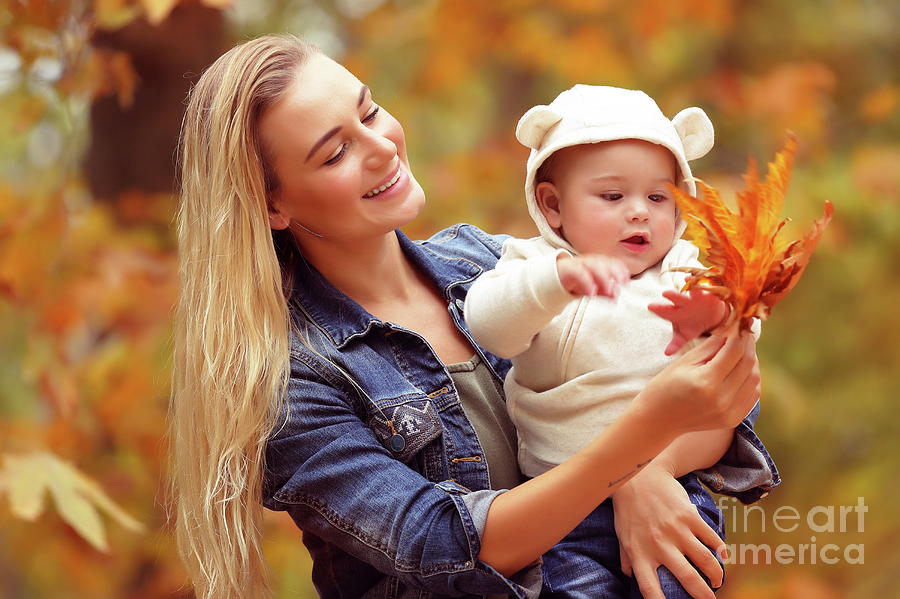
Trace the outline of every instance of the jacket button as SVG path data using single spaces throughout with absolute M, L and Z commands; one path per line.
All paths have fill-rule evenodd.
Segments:
M 403 436 L 398 433 L 395 433 L 390 437 L 389 444 L 392 451 L 396 453 L 402 452 L 406 446 L 406 442 Z

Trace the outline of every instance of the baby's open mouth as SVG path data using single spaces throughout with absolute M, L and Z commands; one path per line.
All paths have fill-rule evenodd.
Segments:
M 630 237 L 623 240 L 625 243 L 641 245 L 648 243 L 647 239 L 642 235 L 634 235 Z

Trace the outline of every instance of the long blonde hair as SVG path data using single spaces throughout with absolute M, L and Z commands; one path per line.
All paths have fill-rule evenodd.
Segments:
M 265 36 L 232 48 L 207 69 L 192 90 L 183 123 L 180 146 L 181 199 L 177 217 L 181 288 L 174 319 L 174 370 L 170 425 L 172 484 L 178 549 L 199 598 L 269 597 L 266 566 L 261 547 L 262 490 L 265 445 L 281 409 L 289 372 L 289 318 L 285 294 L 290 285 L 285 279 L 296 251 L 288 239 L 274 239 L 268 220 L 269 196 L 277 185 L 258 133 L 259 116 L 282 96 L 295 79 L 298 67 L 317 49 L 292 36 Z

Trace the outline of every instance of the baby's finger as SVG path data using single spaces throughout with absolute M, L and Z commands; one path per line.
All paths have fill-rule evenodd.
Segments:
M 676 307 L 671 304 L 648 304 L 648 310 L 667 320 L 671 320 L 676 312 Z
M 566 279 L 563 284 L 567 291 L 574 295 L 585 295 L 589 296 L 598 294 L 598 286 L 589 270 L 581 267 L 567 273 Z
M 664 351 L 665 356 L 670 356 L 676 353 L 683 347 L 687 340 L 681 335 L 675 332 L 672 339 Z
M 684 293 L 678 291 L 672 290 L 665 290 L 662 294 L 664 298 L 672 302 L 675 306 L 682 304 L 686 302 L 688 298 Z

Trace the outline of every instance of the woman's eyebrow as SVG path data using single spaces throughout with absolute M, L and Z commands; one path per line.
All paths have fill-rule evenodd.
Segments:
M 305 161 L 308 161 L 318 149 L 332 137 L 336 134 L 341 130 L 341 126 L 339 126 L 332 129 L 325 134 L 315 143 L 306 157 Z
M 340 131 L 341 127 L 339 126 L 332 129 L 322 136 L 312 147 L 305 160 L 308 161 L 317 150 L 332 137 Z M 363 85 L 360 91 L 360 94 L 358 100 L 358 107 L 361 106 L 369 89 L 367 85 Z

